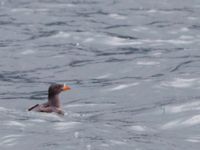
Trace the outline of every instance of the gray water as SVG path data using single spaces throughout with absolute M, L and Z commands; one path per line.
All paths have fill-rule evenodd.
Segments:
M 200 54 L 199 50 L 200 44 L 200 0 L 195 0 L 0 0 L 0 111 L 0 150 L 88 150 L 198 150 L 200 142 L 200 96 L 199 92 L 200 88 Z M 26 111 L 28 107 L 37 103 L 44 103 L 47 99 L 47 89 L 51 83 L 66 83 L 73 89 L 60 95 L 65 116 L 61 117 L 55 114 L 46 114 Z

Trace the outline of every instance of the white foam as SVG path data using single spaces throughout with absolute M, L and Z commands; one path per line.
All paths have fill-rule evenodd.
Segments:
M 155 42 L 163 43 L 176 44 L 190 44 L 194 42 L 192 41 L 184 40 L 174 39 L 172 40 L 155 40 Z
M 147 13 L 157 13 L 157 10 L 153 9 L 149 10 L 148 9 Z
M 24 135 L 18 134 L 9 134 L 11 135 L 7 135 L 1 138 L 1 139 L 5 139 L 12 138 L 22 137 Z
M 52 57 L 57 58 L 62 58 L 66 56 L 62 55 L 55 55 Z
M 200 124 L 200 115 L 196 115 L 182 122 L 183 125 L 190 126 Z
M 54 124 L 54 128 L 57 130 L 69 129 L 74 127 L 80 124 L 79 122 L 59 122 Z
M 7 109 L 3 107 L 0 107 L 0 111 L 4 111 L 3 112 L 7 111 Z
M 109 13 L 109 17 L 120 20 L 123 20 L 127 18 L 127 17 L 114 13 L 110 14 Z
M 185 139 L 185 141 L 195 143 L 200 143 L 200 137 L 198 136 L 196 137 L 192 137 Z
M 195 38 L 193 36 L 183 35 L 178 38 L 186 40 L 191 40 Z
M 109 73 L 107 74 L 106 74 L 96 77 L 96 79 L 104 79 L 110 77 L 112 75 Z
M 103 104 L 96 104 L 92 103 L 94 104 L 90 103 L 92 104 L 70 104 L 63 107 L 67 108 L 80 107 L 88 107 L 101 106 L 105 106 L 116 105 L 114 104 L 105 104 L 107 103 Z
M 33 12 L 33 10 L 28 8 L 15 8 L 10 10 L 12 11 L 10 12 Z
M 151 55 L 153 56 L 159 56 L 163 54 L 160 52 L 156 52 Z
M 86 145 L 87 150 L 91 150 L 91 145 L 89 144 Z
M 117 46 L 130 45 L 141 45 L 142 43 L 142 41 L 138 41 L 137 39 L 137 41 L 133 41 L 120 38 L 116 37 L 113 37 L 111 38 L 107 40 L 106 39 L 106 43 L 113 46 Z
M 1 138 L 0 142 L 0 146 L 12 146 L 16 144 L 16 142 L 17 138 L 21 137 L 24 135 L 16 134 L 9 134 L 11 135 L 7 135 Z
M 89 43 L 94 41 L 94 38 L 93 38 L 89 37 L 91 38 L 87 38 L 82 42 Z
M 26 127 L 26 125 L 16 121 L 9 121 L 5 122 L 5 125 L 12 126 L 25 127 Z
M 59 32 L 53 36 L 51 37 L 58 38 L 69 38 L 71 35 L 68 33 L 61 31 Z
M 107 91 L 115 91 L 125 89 L 131 87 L 136 86 L 140 83 L 134 83 L 130 84 L 122 84 L 112 88 Z
M 4 3 L 6 2 L 2 1 L 0 2 L 1 6 L 4 6 L 6 4 Z
M 7 139 L 0 141 L 0 145 L 12 146 L 16 144 L 16 139 L 14 138 L 11 138 Z
M 177 127 L 187 127 L 196 125 L 200 124 L 200 115 L 196 115 L 194 116 L 193 116 L 188 119 L 179 119 L 171 121 L 167 123 L 162 126 L 161 125 L 161 129 L 169 129 Z
M 183 32 L 188 32 L 189 30 L 189 28 L 185 27 L 184 27 L 179 30 Z
M 198 19 L 197 17 L 190 17 L 192 16 L 188 17 L 188 20 L 193 20 L 191 21 L 195 20 L 199 20 Z
M 110 140 L 111 143 L 115 145 L 120 145 L 127 144 L 125 142 L 116 140 Z
M 140 65 L 147 65 L 145 66 L 152 65 L 156 65 L 161 64 L 159 62 L 147 61 L 138 61 L 137 64 Z
M 27 55 L 34 54 L 36 52 L 33 50 L 26 50 L 20 53 L 23 55 Z
M 71 104 L 64 107 L 67 107 L 65 108 L 74 107 L 92 107 L 100 104 Z
M 169 82 L 162 82 L 161 85 L 164 86 L 170 87 L 183 88 L 191 87 L 192 86 L 196 83 L 197 79 L 189 79 L 175 78 L 173 81 Z
M 79 132 L 75 132 L 74 135 L 75 138 L 79 138 Z
M 198 139 L 187 139 L 184 141 L 195 143 L 200 143 L 200 140 Z
M 130 30 L 138 32 L 142 31 L 146 31 L 150 28 L 139 26 L 140 27 L 136 27 Z
M 121 46 L 136 45 L 149 44 L 154 45 L 169 44 L 179 45 L 186 44 L 191 44 L 195 41 L 192 40 L 184 39 L 185 40 L 181 39 L 174 39 L 170 40 L 154 39 L 147 39 L 135 40 L 125 39 L 117 37 L 113 37 L 108 39 L 104 42 L 107 44 L 113 46 Z
M 142 126 L 136 125 L 138 126 L 131 126 L 130 128 L 131 130 L 143 132 L 146 131 L 146 128 Z
M 47 122 L 45 120 L 39 119 L 33 119 L 29 121 L 34 122 L 40 123 Z
M 46 2 L 43 6 L 49 8 L 57 8 L 57 9 L 61 8 L 72 7 L 76 7 L 76 5 L 71 3 L 65 3 L 67 4 L 61 3 L 49 3 L 47 6 Z
M 104 147 L 108 148 L 109 146 L 109 144 L 103 143 L 102 142 L 101 146 Z
M 176 39 L 168 40 L 157 39 L 153 40 L 149 39 L 145 39 L 141 41 L 143 41 L 143 43 L 148 43 L 153 44 L 157 43 L 158 44 L 167 44 L 165 43 L 170 44 L 174 44 L 176 45 L 179 44 L 177 45 L 182 44 L 189 44 L 193 43 L 192 39 L 191 41 L 187 40 Z
M 12 11 L 10 12 L 17 13 L 22 13 L 29 14 L 35 12 L 47 12 L 48 10 L 49 9 L 41 8 L 36 9 L 24 8 L 15 8 L 10 10 Z
M 77 5 L 71 4 L 66 4 L 67 7 L 75 7 Z
M 176 106 L 166 106 L 165 109 L 166 114 L 167 112 L 170 113 L 179 113 L 189 111 L 196 110 L 200 110 L 200 102 L 191 102 L 193 103 L 188 103 Z
M 36 119 L 35 121 L 37 122 L 38 121 L 40 120 L 42 123 L 42 120 L 47 121 L 63 121 L 64 119 L 64 118 L 60 116 L 56 113 L 42 113 L 31 111 L 32 112 L 28 112 L 28 114 L 34 117 L 35 119 L 35 117 L 39 118 L 39 120 Z M 34 122 L 34 119 L 33 120 Z
M 181 121 L 181 120 L 178 119 L 178 120 L 171 121 L 165 124 L 160 128 L 162 129 L 168 129 L 176 127 L 180 125 Z

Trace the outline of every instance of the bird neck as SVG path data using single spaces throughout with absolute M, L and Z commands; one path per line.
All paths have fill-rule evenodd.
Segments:
M 58 95 L 49 96 L 51 95 L 48 96 L 48 101 L 50 106 L 59 107 L 60 107 L 60 100 Z

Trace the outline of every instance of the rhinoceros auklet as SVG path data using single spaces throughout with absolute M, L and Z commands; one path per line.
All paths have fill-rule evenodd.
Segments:
M 64 115 L 64 111 L 61 108 L 61 106 L 59 97 L 59 93 L 63 91 L 66 91 L 71 89 L 70 87 L 64 84 L 53 84 L 49 87 L 48 92 L 48 102 L 41 104 L 37 104 L 29 108 L 28 111 L 32 111 L 33 110 L 39 112 L 44 112 L 49 113 L 53 112 Z

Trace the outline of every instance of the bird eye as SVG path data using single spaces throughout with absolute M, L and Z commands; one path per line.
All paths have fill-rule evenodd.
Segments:
M 63 85 L 59 85 L 58 84 L 57 89 L 62 89 Z

